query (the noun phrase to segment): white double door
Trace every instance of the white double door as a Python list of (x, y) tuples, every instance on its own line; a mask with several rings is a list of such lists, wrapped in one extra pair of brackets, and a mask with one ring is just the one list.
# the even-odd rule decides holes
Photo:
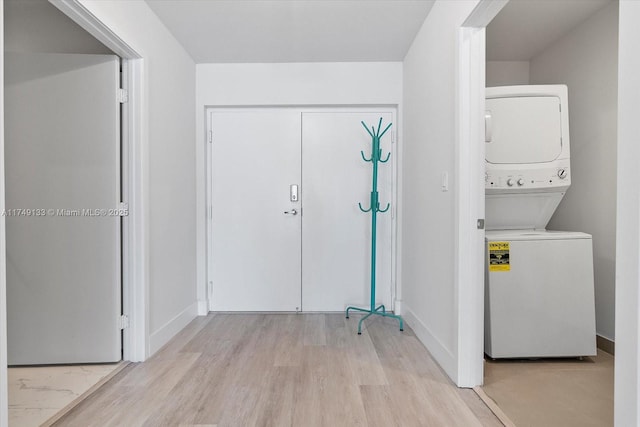
[[(360, 150), (369, 158), (372, 140), (360, 122), (377, 126), (381, 117), (384, 125), (394, 122), (391, 131), (380, 141), (383, 154), (395, 148), (392, 139), (395, 132), (394, 112), (390, 109), (309, 110), (289, 108), (209, 110), (209, 124), (212, 135), (210, 147), (210, 185), (209, 258), (210, 310), (215, 311), (340, 311), (350, 304), (367, 305), (370, 297), (371, 214), (360, 212), (358, 201), (367, 209), (372, 188), (372, 164), (362, 160)], [(391, 202), (392, 209), (377, 216), (377, 300), (390, 306), (392, 299), (392, 259), (395, 161), (379, 164), (378, 188), (382, 208)]]

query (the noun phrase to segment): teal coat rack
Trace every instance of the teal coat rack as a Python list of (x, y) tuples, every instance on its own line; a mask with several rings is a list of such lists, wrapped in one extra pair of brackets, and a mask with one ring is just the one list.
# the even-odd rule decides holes
[(370, 299), (370, 309), (365, 309), (352, 306), (347, 307), (346, 312), (346, 318), (349, 319), (349, 311), (352, 310), (369, 313), (361, 318), (358, 324), (358, 335), (361, 335), (363, 321), (373, 315), (377, 315), (394, 318), (399, 321), (400, 331), (403, 331), (403, 319), (397, 315), (387, 313), (384, 304), (375, 308), (376, 282), (376, 240), (377, 214), (389, 211), (390, 204), (388, 202), (384, 209), (380, 209), (379, 196), (377, 189), (378, 171), (378, 164), (387, 162), (391, 156), (389, 152), (384, 160), (382, 158), (382, 151), (380, 147), (380, 140), (393, 124), (390, 123), (381, 133), (382, 122), (382, 118), (380, 118), (377, 131), (372, 125), (371, 131), (364, 122), (361, 122), (364, 127), (372, 138), (372, 149), (370, 158), (367, 159), (363, 151), (361, 151), (361, 155), (364, 161), (372, 163), (372, 190), (370, 194), (370, 204), (368, 209), (364, 209), (360, 203), (357, 203), (361, 211), (366, 213), (371, 212), (371, 260), (370, 264), (371, 268), (370, 277), (371, 282)]

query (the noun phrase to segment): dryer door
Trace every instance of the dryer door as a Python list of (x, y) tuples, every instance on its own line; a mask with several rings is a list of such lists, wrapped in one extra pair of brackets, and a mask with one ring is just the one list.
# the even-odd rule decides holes
[(492, 141), (486, 145), (486, 160), (493, 164), (525, 164), (551, 162), (557, 159), (562, 151), (562, 133), (560, 103), (560, 98), (553, 96), (527, 96), (523, 97), (514, 97), (492, 98), (486, 100), (486, 109), (490, 112), (492, 125)]

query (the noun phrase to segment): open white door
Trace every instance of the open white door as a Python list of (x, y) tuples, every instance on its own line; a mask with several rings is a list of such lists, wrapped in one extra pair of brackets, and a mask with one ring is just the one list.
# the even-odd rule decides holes
[(28, 54), (5, 53), (5, 144), (7, 253), (8, 359), (10, 365), (114, 362), (121, 359), (121, 333), (119, 325), (121, 310), (121, 220), (118, 209), (120, 198), (120, 130), (117, 91), (119, 84), (119, 58), (107, 55)]

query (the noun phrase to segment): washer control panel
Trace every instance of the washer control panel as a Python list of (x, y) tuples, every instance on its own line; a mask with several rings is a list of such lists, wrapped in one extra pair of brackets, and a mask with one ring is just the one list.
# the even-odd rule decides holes
[(496, 170), (487, 170), (485, 174), (485, 189), (491, 189), (498, 190), (502, 189), (507, 190), (523, 190), (527, 189), (531, 190), (542, 189), (546, 189), (556, 187), (568, 187), (570, 184), (570, 172), (568, 167), (560, 166), (561, 167), (539, 169), (519, 170), (510, 169)]

